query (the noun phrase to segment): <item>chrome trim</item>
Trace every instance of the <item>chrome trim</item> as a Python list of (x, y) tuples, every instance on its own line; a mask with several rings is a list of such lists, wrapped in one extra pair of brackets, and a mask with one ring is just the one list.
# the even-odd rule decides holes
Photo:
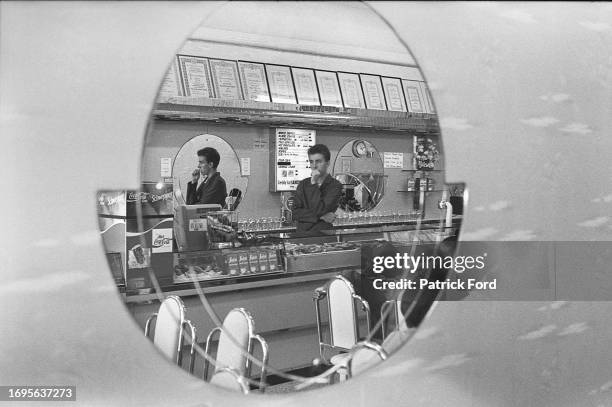
[[(352, 294), (352, 298), (358, 300), (362, 306), (362, 310), (365, 312), (366, 316), (367, 331), (369, 335), (369, 333), (371, 328), (370, 314), (370, 310), (369, 303), (364, 299), (360, 296), (356, 294)], [(356, 337), (359, 342), (359, 323), (356, 321), (355, 327), (356, 331)], [(355, 316), (358, 321), (358, 315), (357, 310), (354, 310)]]
[(149, 337), (150, 329), (150, 325), (151, 321), (156, 320), (158, 314), (157, 313), (153, 313), (148, 317), (146, 321), (144, 335), (147, 337)]
[(203, 376), (203, 380), (208, 381), (208, 372), (210, 364), (210, 359), (209, 361), (210, 354), (209, 350), (210, 350), (212, 338), (215, 332), (222, 332), (220, 327), (216, 327), (211, 330), (206, 339), (204, 352), (207, 357), (205, 357), (204, 366)]
[(317, 329), (319, 344), (320, 357), (323, 362), (327, 364), (328, 362), (324, 355), (324, 346), (322, 330), (322, 326), (320, 312), (320, 308), (319, 303), (321, 299), (326, 298), (327, 293), (323, 287), (318, 287), (313, 294), (313, 300), (315, 308), (316, 317), (317, 325)]
[(257, 334), (252, 337), (252, 341), (258, 341), (262, 349), (262, 362), (260, 374), (260, 378), (259, 389), (261, 393), (265, 392), (266, 384), (266, 367), (268, 362), (269, 354), (269, 350), (267, 342), (259, 335)]
[(183, 323), (189, 328), (191, 337), (190, 346), (190, 354), (189, 371), (192, 375), (194, 371), (195, 361), (195, 353), (196, 339), (197, 335), (195, 326), (193, 324), (190, 320), (187, 320)]
[(245, 377), (239, 374), (235, 369), (228, 366), (218, 368), (217, 372), (227, 372), (231, 374), (235, 379), (240, 386), (243, 393), (244, 394), (248, 394), (249, 392), (249, 385)]
[(352, 364), (353, 358), (356, 352), (362, 348), (365, 348), (376, 351), (382, 362), (388, 358), (388, 353), (383, 349), (381, 345), (368, 341), (361, 341), (351, 348), (350, 352), (350, 356), (347, 365), (347, 374), (348, 378), (352, 378)]

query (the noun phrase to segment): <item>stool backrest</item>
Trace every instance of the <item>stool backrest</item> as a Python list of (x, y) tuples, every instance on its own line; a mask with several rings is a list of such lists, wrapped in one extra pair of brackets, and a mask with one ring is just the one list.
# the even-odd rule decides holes
[(230, 367), (242, 376), (246, 376), (247, 359), (247, 355), (251, 350), (251, 338), (253, 331), (253, 322), (251, 317), (243, 308), (235, 308), (228, 313), (223, 322), (223, 329), (219, 337), (219, 341), (217, 351), (215, 372), (225, 367)]
[(241, 392), (245, 394), (249, 394), (249, 387), (247, 382), (245, 378), (237, 373), (232, 369), (228, 367), (221, 369), (214, 374), (210, 381), (210, 383), (227, 389), (232, 391), (236, 391)]
[(157, 348), (165, 355), (173, 361), (178, 362), (183, 331), (183, 325), (185, 322), (185, 308), (180, 298), (173, 296), (169, 296), (162, 302), (158, 311), (155, 326), (153, 341)]
[(358, 341), (356, 324), (357, 322), (354, 300), (354, 291), (350, 282), (343, 278), (335, 278), (330, 283), (328, 289), (329, 319), (332, 345), (335, 346), (349, 349)]

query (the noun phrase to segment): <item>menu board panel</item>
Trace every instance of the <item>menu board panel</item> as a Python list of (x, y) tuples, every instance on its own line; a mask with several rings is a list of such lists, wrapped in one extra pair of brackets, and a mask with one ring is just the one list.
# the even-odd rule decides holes
[(244, 90), (244, 95), (246, 100), (252, 100), (266, 102), (270, 102), (270, 98), (268, 90), (268, 86), (265, 73), (264, 65), (258, 63), (238, 62), (240, 76)]
[(272, 65), (266, 65), (267, 76), (270, 87), (272, 102), (277, 103), (296, 103), (295, 93), (294, 91), (290, 68), (286, 66)]
[(343, 107), (341, 95), (337, 77), (335, 72), (323, 71), (315, 71), (316, 78), (320, 95), (322, 105), (324, 106)]
[(274, 191), (294, 191), (301, 180), (310, 176), (310, 166), (307, 152), (308, 148), (316, 143), (316, 134), (315, 130), (277, 128), (275, 136), (275, 176)]
[(210, 59), (210, 64), (215, 94), (217, 98), (239, 100), (243, 99), (236, 62), (223, 60), (214, 60)]
[(410, 80), (402, 80), (403, 85), (408, 108), (409, 112), (416, 113), (425, 113), (424, 100), (421, 91), (420, 85), (418, 81)]
[(178, 57), (182, 88), (185, 96), (190, 96), (212, 98), (214, 97), (208, 61), (206, 58), (180, 55)]
[(361, 82), (364, 95), (365, 99), (366, 108), (370, 109), (381, 110), (386, 110), (385, 101), (381, 81), (379, 76), (374, 75), (360, 74)]
[(399, 111), (406, 112), (407, 110), (405, 101), (402, 89), (402, 85), (399, 78), (394, 78), (382, 77), (382, 82), (385, 95), (386, 103), (387, 107), (389, 111)]
[(314, 71), (310, 69), (296, 68), (291, 68), (292, 70), (298, 103), (306, 105), (320, 105), (319, 97), (317, 89)]
[(340, 83), (340, 87), (345, 107), (350, 108), (365, 108), (365, 104), (363, 95), (360, 84), (359, 77), (357, 74), (347, 73), (342, 73), (338, 72), (338, 78)]

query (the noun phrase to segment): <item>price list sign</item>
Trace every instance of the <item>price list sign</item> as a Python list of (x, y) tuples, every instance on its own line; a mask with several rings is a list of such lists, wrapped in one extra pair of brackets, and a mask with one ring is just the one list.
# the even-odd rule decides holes
[(301, 129), (276, 129), (275, 158), (275, 191), (294, 191), (301, 180), (310, 176), (310, 168), (307, 151), (309, 147), (316, 144), (316, 134), (315, 130)]

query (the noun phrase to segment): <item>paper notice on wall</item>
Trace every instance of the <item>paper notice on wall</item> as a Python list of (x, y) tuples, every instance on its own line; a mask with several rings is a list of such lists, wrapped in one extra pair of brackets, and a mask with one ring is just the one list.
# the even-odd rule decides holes
[(161, 178), (167, 177), (171, 177), (172, 175), (172, 158), (161, 158), (160, 173)]
[(398, 152), (383, 152), (383, 160), (384, 168), (403, 168), (404, 153)]
[(253, 149), (256, 150), (268, 150), (269, 143), (267, 135), (259, 134), (254, 137), (253, 145)]
[(250, 174), (250, 158), (248, 157), (246, 158), (240, 158), (241, 168), (241, 175), (244, 176), (249, 176)]

